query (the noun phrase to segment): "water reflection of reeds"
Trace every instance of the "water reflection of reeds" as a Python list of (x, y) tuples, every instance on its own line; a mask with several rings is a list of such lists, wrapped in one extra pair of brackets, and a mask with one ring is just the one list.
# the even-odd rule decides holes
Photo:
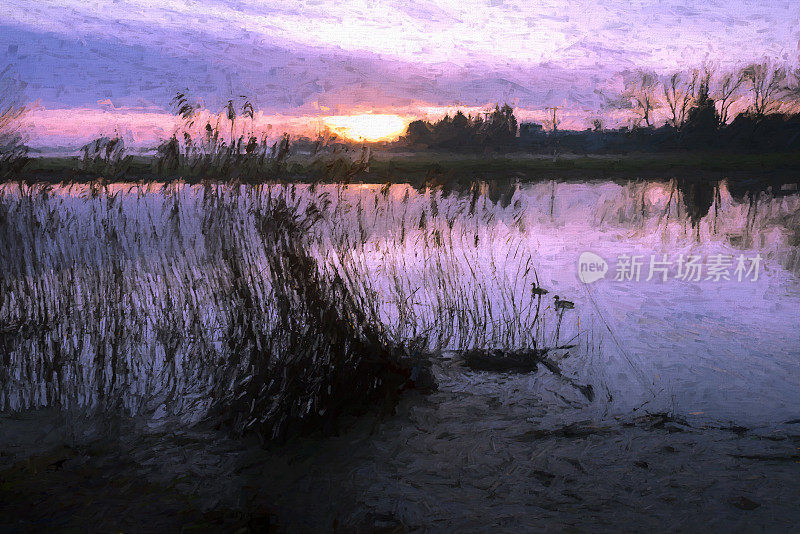
[(577, 220), (589, 228), (621, 227), (646, 234), (670, 232), (673, 239), (718, 239), (768, 249), (784, 264), (797, 266), (797, 197), (773, 198), (761, 193), (737, 199), (715, 184), (708, 207), (690, 207), (692, 197), (681, 184), (559, 184), (554, 182), (531, 186), (475, 184), (460, 191), (440, 187), (415, 190), (407, 186), (274, 186), (166, 185), (4, 186), (0, 203), (0, 344), (0, 410), (48, 405), (94, 407), (138, 413), (169, 412), (193, 419), (212, 412), (241, 430), (257, 426), (265, 438), (281, 435), (294, 425), (327, 425), (350, 406), (386, 393), (380, 382), (404, 381), (426, 352), (441, 350), (535, 350), (568, 342), (581, 332), (540, 290), (535, 232), (557, 233)]

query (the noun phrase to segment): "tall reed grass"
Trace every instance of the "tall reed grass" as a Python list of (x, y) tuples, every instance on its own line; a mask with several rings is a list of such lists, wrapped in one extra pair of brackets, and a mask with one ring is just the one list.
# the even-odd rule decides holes
[(547, 330), (543, 300), (530, 255), (519, 245), (500, 255), (484, 244), (495, 239), (485, 225), (493, 210), (475, 208), (479, 202), (489, 202), (479, 191), (466, 202), (433, 189), (411, 199), (411, 188), (398, 186), (368, 189), (350, 186), (256, 186), (163, 184), (109, 185), (97, 182), (86, 185), (6, 185), (0, 196), (0, 337), (3, 359), (0, 363), (0, 410), (48, 406), (157, 414), (169, 413), (193, 420), (208, 417), (227, 423), (237, 432), (255, 431), (265, 439), (278, 439), (295, 430), (334, 429), (339, 415), (391, 404), (400, 389), (432, 386), (425, 355), (435, 350), (483, 347), (525, 348), (552, 345), (556, 318)]
[(5, 180), (14, 177), (24, 168), (28, 161), (28, 149), (24, 143), (24, 138), (21, 126), (21, 118), (27, 113), (28, 108), (22, 97), (26, 85), (13, 74), (11, 67), (0, 68), (0, 179)]

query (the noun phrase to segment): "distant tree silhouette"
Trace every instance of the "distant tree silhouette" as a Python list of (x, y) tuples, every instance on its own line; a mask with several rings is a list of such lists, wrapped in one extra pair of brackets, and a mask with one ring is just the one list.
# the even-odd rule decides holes
[[(434, 122), (418, 120), (411, 123), (399, 144), (410, 147), (461, 150), (481, 149), (504, 150), (518, 149), (538, 153), (551, 153), (557, 139), (559, 150), (574, 153), (623, 153), (637, 151), (661, 152), (676, 150), (715, 150), (776, 152), (800, 150), (800, 68), (792, 69), (765, 61), (739, 70), (729, 70), (716, 77), (714, 68), (707, 66), (658, 78), (655, 73), (641, 69), (624, 73), (625, 89), (615, 97), (606, 97), (605, 106), (633, 112), (636, 126), (644, 125), (648, 128), (606, 128), (601, 115), (590, 115), (585, 131), (559, 130), (557, 138), (548, 117), (544, 125), (530, 122), (519, 124), (510, 105), (497, 105), (483, 117), (467, 115), (460, 111)], [(751, 102), (746, 111), (733, 116), (737, 105), (749, 93)], [(666, 124), (656, 125), (656, 111), (664, 107)]]
[(409, 124), (401, 142), (408, 146), (422, 148), (441, 148), (459, 150), (478, 147), (493, 148), (507, 148), (513, 146), (517, 137), (518, 123), (511, 106), (506, 104), (501, 107), (497, 105), (484, 121), (480, 116), (474, 117), (465, 114), (459, 110), (452, 117), (448, 114), (438, 121), (432, 123), (421, 120), (414, 121)]
[(452, 119), (452, 125), (454, 130), (461, 131), (467, 131), (471, 128), (470, 119), (460, 110), (459, 109)]
[(787, 112), (795, 114), (800, 112), (800, 67), (798, 67), (793, 70), (787, 70), (787, 78), (784, 87), (784, 108)]
[(697, 85), (696, 93), (694, 97), (695, 103), (688, 113), (686, 122), (683, 129), (683, 138), (686, 145), (692, 148), (707, 147), (715, 142), (714, 136), (720, 125), (720, 120), (714, 100), (709, 95), (710, 75), (704, 75)]
[(675, 128), (679, 130), (682, 128), (686, 120), (688, 111), (691, 107), (694, 97), (695, 88), (698, 81), (698, 72), (694, 70), (690, 76), (679, 72), (673, 73), (663, 84), (663, 92), (666, 104), (672, 115), (668, 121)]
[(745, 79), (742, 71), (726, 72), (722, 77), (714, 94), (715, 99), (719, 106), (719, 110), (720, 124), (723, 125), (727, 124), (729, 117), (729, 112), (730, 108), (741, 96), (741, 89)]
[(430, 123), (423, 120), (415, 120), (409, 124), (406, 131), (405, 138), (408, 144), (416, 146), (427, 147), (432, 143), (432, 131)]
[(658, 84), (658, 79), (655, 73), (639, 69), (629, 76), (625, 83), (625, 89), (622, 95), (623, 99), (630, 101), (632, 105), (632, 109), (637, 113), (636, 123), (637, 127), (643, 120), (648, 128), (652, 126), (652, 115), (654, 110), (659, 107), (659, 102), (656, 95)]
[(787, 72), (784, 67), (775, 67), (768, 61), (756, 64), (751, 64), (743, 70), (743, 75), (749, 86), (752, 102), (749, 109), (754, 116), (759, 119), (771, 113), (778, 111), (781, 104), (779, 98), (785, 87)]
[(435, 137), (435, 141), (439, 146), (447, 148), (463, 148), (469, 146), (473, 143), (476, 130), (477, 129), (471, 118), (466, 116), (460, 110), (451, 118), (448, 114), (440, 121), (434, 125), (433, 129)]
[(482, 135), (484, 144), (491, 146), (497, 146), (508, 145), (517, 135), (518, 124), (513, 112), (513, 108), (506, 103), (502, 108), (496, 105), (494, 110), (484, 125)]

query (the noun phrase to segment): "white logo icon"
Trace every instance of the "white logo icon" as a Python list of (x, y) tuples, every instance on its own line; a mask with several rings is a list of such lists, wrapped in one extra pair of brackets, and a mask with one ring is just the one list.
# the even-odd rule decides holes
[(604, 278), (608, 270), (608, 264), (603, 258), (596, 254), (591, 252), (583, 252), (578, 259), (578, 277), (580, 281), (587, 284), (592, 283), (600, 279)]

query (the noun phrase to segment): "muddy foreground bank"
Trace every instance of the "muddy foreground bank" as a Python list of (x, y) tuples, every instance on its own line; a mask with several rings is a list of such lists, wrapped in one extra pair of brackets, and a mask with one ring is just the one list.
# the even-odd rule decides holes
[(296, 439), (266, 451), (253, 442), (233, 440), (211, 429), (170, 430), (74, 420), (67, 425), (63, 416), (51, 411), (29, 412), (0, 418), (0, 531), (62, 530), (123, 531), (235, 530), (324, 531), (345, 527), (366, 531), (517, 531), (524, 529), (573, 532), (742, 530), (793, 531), (800, 523), (798, 467), (800, 460), (800, 421), (751, 429), (725, 423), (697, 426), (685, 418), (638, 412), (628, 417), (597, 419), (595, 409), (572, 399), (542, 372), (527, 379), (467, 371), (447, 364), (437, 367), (440, 390), (429, 395), (412, 394), (403, 398), (396, 415), (378, 423), (370, 416), (351, 421), (340, 437)]

